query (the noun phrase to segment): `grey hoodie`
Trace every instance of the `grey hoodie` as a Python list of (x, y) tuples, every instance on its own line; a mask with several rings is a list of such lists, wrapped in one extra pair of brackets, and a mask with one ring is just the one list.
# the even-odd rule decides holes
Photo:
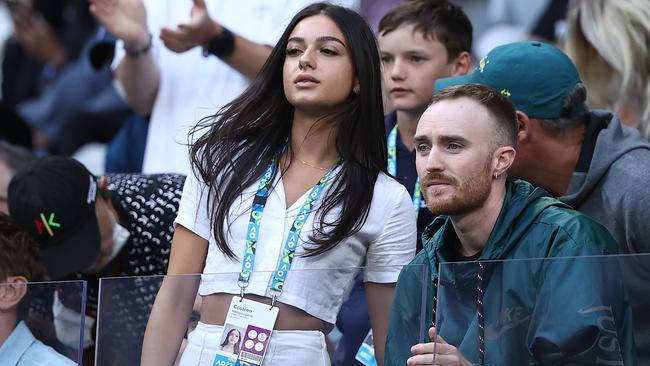
[(642, 137), (636, 129), (622, 126), (618, 118), (608, 111), (592, 111), (589, 118), (608, 121), (608, 126), (598, 134), (592, 160), (587, 173), (574, 172), (566, 194), (559, 200), (592, 217), (607, 228), (619, 244), (619, 253), (631, 253), (650, 252), (650, 143)]
[[(566, 195), (559, 199), (585, 214), (590, 216), (607, 228), (618, 243), (620, 253), (631, 253), (650, 252), (650, 143), (642, 137), (637, 129), (622, 126), (618, 118), (608, 111), (594, 111), (590, 113), (591, 123), (601, 120), (608, 122), (607, 127), (598, 134), (590, 166), (587, 173), (574, 172)], [(623, 258), (621, 268), (632, 302), (634, 317), (638, 365), (650, 365), (650, 295), (650, 256)]]

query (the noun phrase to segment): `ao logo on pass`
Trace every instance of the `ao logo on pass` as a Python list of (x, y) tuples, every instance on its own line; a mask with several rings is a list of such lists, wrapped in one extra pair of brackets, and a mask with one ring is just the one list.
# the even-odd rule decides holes
[(213, 366), (234, 366), (234, 363), (229, 361), (221, 360), (215, 360)]

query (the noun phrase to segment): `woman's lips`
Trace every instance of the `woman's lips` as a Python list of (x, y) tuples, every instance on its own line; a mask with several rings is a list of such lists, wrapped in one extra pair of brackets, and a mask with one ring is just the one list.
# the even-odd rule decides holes
[(411, 92), (410, 90), (406, 88), (397, 87), (392, 89), (391, 88), (390, 94), (395, 97), (405, 96)]
[(311, 86), (315, 85), (319, 83), (319, 80), (312, 76), (308, 75), (300, 75), (294, 80), (294, 84), (295, 84), (300, 87)]

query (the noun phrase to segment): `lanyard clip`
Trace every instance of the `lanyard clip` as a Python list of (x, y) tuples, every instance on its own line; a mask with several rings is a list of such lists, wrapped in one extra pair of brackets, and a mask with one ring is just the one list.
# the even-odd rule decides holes
[(242, 302), (244, 298), (244, 293), (245, 289), (248, 285), (248, 282), (243, 281), (239, 280), (241, 281), (238, 281), (238, 285), (240, 288), (240, 300), (238, 301)]
[(274, 306), (276, 302), (278, 296), (279, 297), (281, 293), (281, 291), (273, 290), (271, 290), (272, 295), (271, 296), (271, 305), (269, 310), (271, 310)]

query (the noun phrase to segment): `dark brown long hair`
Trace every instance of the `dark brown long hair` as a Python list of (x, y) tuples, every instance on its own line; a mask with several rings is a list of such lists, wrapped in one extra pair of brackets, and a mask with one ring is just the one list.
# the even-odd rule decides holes
[[(358, 94), (352, 92), (337, 115), (324, 118), (337, 124), (336, 148), (344, 163), (331, 184), (314, 219), (314, 233), (309, 239), (310, 245), (305, 247), (307, 256), (321, 254), (333, 248), (345, 238), (359, 231), (367, 217), (373, 196), (373, 188), (379, 172), (386, 172), (386, 142), (381, 94), (381, 79), (379, 53), (373, 33), (360, 15), (348, 9), (326, 3), (316, 3), (305, 8), (294, 16), (256, 78), (244, 92), (214, 115), (200, 121), (191, 134), (204, 133), (190, 149), (192, 171), (205, 182), (208, 196), (207, 208), (217, 245), (226, 256), (234, 259), (235, 255), (227, 243), (224, 222), (229, 226), (229, 209), (245, 188), (257, 183), (272, 158), (289, 138), (294, 108), (288, 101), (283, 90), (283, 67), (288, 39), (296, 24), (306, 18), (317, 15), (325, 15), (335, 22), (346, 38), (360, 90)], [(331, 221), (324, 220), (327, 213), (340, 207), (340, 214)]]

